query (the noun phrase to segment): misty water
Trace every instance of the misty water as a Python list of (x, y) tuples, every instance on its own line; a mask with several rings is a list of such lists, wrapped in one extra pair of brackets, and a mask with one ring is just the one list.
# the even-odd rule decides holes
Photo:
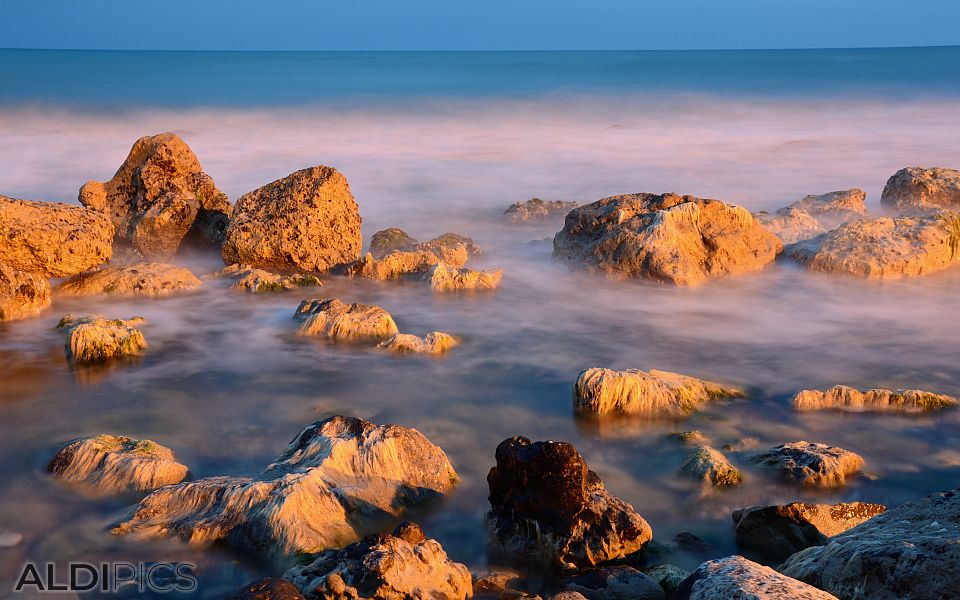
[[(960, 166), (960, 49), (856, 51), (688, 53), (241, 54), (0, 52), (0, 194), (73, 203), (84, 180), (109, 180), (137, 137), (169, 130), (180, 133), (230, 200), (299, 168), (326, 163), (345, 173), (361, 209), (365, 244), (376, 230), (395, 225), (424, 240), (451, 230), (474, 238), (486, 255), (478, 265), (505, 269), (499, 291), (445, 295), (413, 282), (374, 282), (326, 275), (322, 290), (257, 295), (234, 292), (226, 281), (210, 280), (196, 293), (162, 299), (60, 298), (38, 318), (0, 324), (0, 527), (23, 534), (23, 543), (0, 551), (0, 598), (24, 562), (183, 561), (198, 565), (199, 597), (216, 598), (254, 577), (280, 574), (282, 567), (223, 548), (194, 548), (173, 540), (129, 540), (109, 533), (137, 498), (98, 498), (51, 480), (42, 470), (61, 442), (103, 432), (151, 439), (172, 448), (195, 477), (260, 471), (305, 425), (339, 413), (416, 428), (445, 450), (462, 479), (446, 500), (416, 516), (427, 533), (473, 570), (489, 567), (483, 516), (488, 507), (486, 478), (497, 443), (515, 434), (574, 443), (611, 492), (634, 505), (664, 543), (686, 530), (708, 540), (718, 556), (735, 552), (729, 513), (742, 506), (799, 500), (880, 502), (893, 505), (957, 485), (960, 465), (960, 411), (916, 416), (792, 412), (789, 401), (796, 390), (833, 386), (916, 388), (960, 396), (960, 269), (888, 283), (809, 273), (783, 258), (761, 272), (691, 288), (606, 279), (572, 271), (552, 260), (550, 240), (563, 220), (516, 226), (501, 218), (507, 204), (534, 196), (588, 202), (619, 193), (675, 191), (770, 211), (807, 195), (860, 186), (876, 214), (885, 179), (904, 166)], [(719, 446), (752, 435), (765, 447), (802, 439), (840, 446), (863, 455), (866, 475), (837, 490), (821, 491), (784, 486), (747, 464), (748, 452), (730, 454), (747, 478), (739, 489), (708, 494), (676, 474), (687, 450), (666, 433), (699, 428)], [(747, 399), (714, 404), (682, 422), (574, 418), (570, 389), (580, 370), (593, 366), (668, 370), (745, 386)], [(376, 349), (295, 337), (291, 317), (300, 299), (313, 296), (379, 304), (392, 313), (403, 332), (448, 331), (464, 342), (443, 358), (392, 355)], [(140, 361), (95, 368), (70, 368), (55, 324), (65, 313), (144, 317), (149, 349)], [(218, 255), (199, 253), (175, 258), (201, 276), (222, 267)], [(677, 552), (666, 559), (689, 569), (704, 558)]]

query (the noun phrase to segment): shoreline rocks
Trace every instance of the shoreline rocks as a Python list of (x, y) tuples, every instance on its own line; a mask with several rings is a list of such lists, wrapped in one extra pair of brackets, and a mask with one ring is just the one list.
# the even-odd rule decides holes
[(109, 267), (76, 275), (58, 285), (54, 290), (59, 294), (70, 296), (83, 296), (105, 294), (124, 296), (160, 297), (192, 290), (200, 286), (202, 282), (186, 268), (160, 263), (139, 263), (134, 265)]
[(398, 328), (392, 316), (379, 306), (356, 303), (347, 304), (336, 298), (321, 300), (304, 300), (297, 308), (293, 318), (298, 325), (297, 334), (307, 336), (322, 336), (333, 339), (350, 340), (375, 338), (386, 338), (398, 334)]
[(740, 556), (733, 556), (704, 562), (680, 585), (670, 600), (718, 600), (722, 599), (767, 600), (839, 600), (833, 595)]
[(410, 334), (396, 334), (378, 345), (377, 347), (401, 353), (414, 353), (441, 354), (459, 345), (459, 340), (453, 336), (439, 331), (429, 333), (422, 337)]
[(845, 486), (847, 477), (860, 471), (864, 463), (863, 457), (853, 452), (821, 443), (812, 443), (804, 441), (800, 441), (780, 445), (751, 457), (750, 462), (769, 468), (784, 479), (796, 482), (804, 486), (829, 487)]
[(660, 584), (646, 574), (632, 567), (623, 565), (606, 566), (579, 577), (565, 579), (565, 591), (577, 593), (588, 600), (665, 600), (666, 596), (664, 591)]
[(212, 276), (220, 278), (228, 277), (234, 281), (231, 289), (255, 293), (262, 293), (296, 289), (307, 287), (322, 287), (322, 283), (317, 276), (297, 274), (285, 276), (272, 273), (245, 265), (234, 264), (226, 267), (217, 272)]
[(546, 220), (563, 216), (573, 209), (578, 208), (578, 203), (573, 201), (545, 200), (535, 197), (529, 200), (516, 202), (510, 205), (503, 213), (505, 217), (516, 223), (527, 223)]
[(705, 484), (721, 489), (740, 485), (743, 481), (743, 475), (721, 452), (707, 445), (701, 445), (688, 455), (680, 470), (681, 475), (702, 481)]
[(135, 317), (128, 320), (108, 319), (99, 315), (94, 315), (78, 318), (70, 314), (63, 316), (56, 328), (63, 330), (66, 335), (65, 345), (65, 353), (68, 360), (73, 363), (94, 363), (113, 359), (138, 355), (149, 346), (141, 330), (134, 326), (146, 322), (143, 318)]
[(827, 231), (820, 222), (806, 211), (795, 207), (784, 207), (772, 213), (760, 212), (753, 214), (766, 229), (778, 237), (783, 244), (793, 243), (811, 238)]
[(888, 179), (882, 193), (880, 202), (883, 207), (897, 211), (912, 209), (941, 209), (960, 210), (960, 171), (941, 167), (926, 168), (922, 167), (908, 167), (898, 171)]
[(802, 390), (795, 395), (792, 402), (793, 408), (798, 411), (841, 410), (855, 412), (927, 412), (957, 406), (960, 401), (953, 397), (919, 390), (894, 390), (879, 388), (862, 391), (846, 386), (838, 385), (825, 391), (815, 390)]
[(791, 204), (790, 207), (805, 211), (816, 219), (828, 230), (833, 229), (850, 221), (864, 217), (867, 213), (865, 202), (866, 193), (857, 188), (846, 190), (836, 191), (818, 195), (807, 195), (802, 199)]
[(430, 269), (425, 277), (434, 291), (451, 291), (497, 289), (502, 277), (502, 269), (496, 269), (480, 271), (464, 268), (459, 268), (439, 262)]
[(461, 243), (451, 247), (442, 246), (434, 250), (395, 250), (376, 259), (372, 253), (368, 253), (360, 260), (346, 268), (347, 276), (356, 276), (378, 280), (385, 280), (399, 278), (405, 276), (418, 276), (423, 277), (434, 266), (442, 262), (456, 268), (462, 267), (468, 260), (467, 250)]
[(22, 319), (37, 315), (50, 306), (52, 299), (50, 282), (44, 276), (19, 270), (0, 262), (0, 322)]
[[(455, 233), (449, 232), (443, 234), (426, 242), (421, 243), (401, 229), (397, 228), (390, 228), (374, 233), (371, 239), (368, 253), (372, 254), (374, 258), (382, 258), (394, 252), (429, 252), (442, 257), (446, 251), (452, 250), (459, 246), (463, 246), (467, 253), (468, 258), (478, 258), (483, 256), (482, 251), (472, 238)], [(463, 263), (457, 266), (463, 267)]]

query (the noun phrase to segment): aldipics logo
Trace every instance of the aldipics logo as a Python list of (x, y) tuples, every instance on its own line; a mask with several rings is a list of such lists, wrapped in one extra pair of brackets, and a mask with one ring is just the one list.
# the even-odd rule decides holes
[(58, 565), (54, 563), (28, 563), (23, 566), (13, 592), (88, 592), (92, 591), (111, 592), (136, 590), (142, 593), (149, 592), (193, 592), (197, 587), (197, 579), (193, 572), (194, 565), (187, 563), (101, 563), (97, 564), (74, 562)]

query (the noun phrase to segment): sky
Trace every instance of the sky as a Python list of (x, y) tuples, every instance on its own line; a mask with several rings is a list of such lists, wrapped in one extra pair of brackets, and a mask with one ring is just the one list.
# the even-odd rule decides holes
[(0, 0), (0, 48), (35, 48), (163, 50), (563, 50), (808, 48), (960, 45), (960, 0), (405, 0), (162, 0), (154, 3), (137, 0)]

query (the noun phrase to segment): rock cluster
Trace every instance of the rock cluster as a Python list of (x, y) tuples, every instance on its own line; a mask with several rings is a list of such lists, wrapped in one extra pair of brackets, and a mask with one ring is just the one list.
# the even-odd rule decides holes
[(16, 269), (0, 261), (0, 322), (20, 319), (36, 315), (49, 306), (51, 302), (51, 287), (46, 277), (34, 273), (30, 273)]
[(141, 263), (132, 265), (109, 267), (76, 275), (58, 285), (56, 289), (57, 293), (67, 296), (82, 296), (104, 294), (127, 296), (159, 297), (192, 290), (200, 286), (202, 281), (186, 268), (160, 263)]
[(806, 486), (833, 487), (845, 485), (847, 477), (858, 472), (864, 464), (863, 458), (854, 452), (820, 443), (800, 441), (780, 445), (752, 457), (751, 462), (770, 468), (783, 478)]
[(629, 566), (618, 565), (601, 568), (585, 575), (565, 580), (565, 589), (570, 592), (574, 592), (589, 600), (665, 600), (665, 592), (659, 583), (646, 574)]
[(733, 556), (721, 559), (708, 561), (700, 565), (679, 587), (671, 600), (718, 600), (722, 599), (765, 600), (838, 600), (835, 596), (740, 556)]
[(958, 405), (958, 400), (952, 397), (919, 390), (893, 390), (882, 388), (860, 391), (852, 387), (838, 385), (825, 391), (815, 390), (802, 390), (795, 395), (792, 402), (794, 409), (800, 411), (812, 411), (834, 409), (862, 412), (923, 412), (937, 410)]
[(348, 267), (346, 271), (347, 275), (379, 280), (393, 279), (405, 276), (418, 276), (422, 278), (436, 265), (443, 263), (453, 268), (459, 268), (466, 264), (468, 257), (466, 247), (461, 244), (453, 246), (443, 246), (433, 249), (395, 250), (377, 258), (372, 253), (368, 253), (360, 260)]
[(696, 479), (716, 488), (723, 488), (736, 486), (742, 483), (743, 477), (740, 471), (719, 451), (709, 446), (703, 445), (697, 448), (687, 457), (680, 470), (682, 475)]
[(381, 258), (395, 251), (410, 252), (423, 251), (441, 255), (444, 249), (452, 249), (458, 246), (463, 246), (469, 257), (482, 257), (482, 251), (473, 239), (456, 233), (448, 232), (426, 242), (421, 243), (401, 229), (397, 228), (390, 228), (373, 233), (368, 251), (375, 258)]
[(504, 212), (504, 216), (514, 222), (524, 223), (545, 220), (554, 217), (562, 216), (579, 205), (575, 201), (544, 200), (535, 197), (529, 200), (512, 203)]
[(960, 171), (952, 169), (936, 167), (931, 168), (911, 167), (899, 170), (888, 179), (881, 196), (881, 205), (900, 212), (907, 209), (939, 209), (960, 210)]
[(379, 306), (356, 303), (347, 304), (337, 298), (321, 300), (304, 300), (298, 307), (292, 319), (298, 324), (298, 335), (322, 336), (333, 339), (350, 340), (375, 338), (387, 338), (398, 333), (397, 326), (392, 316)]
[(234, 264), (223, 269), (214, 274), (215, 277), (228, 277), (235, 280), (231, 288), (252, 293), (260, 293), (296, 289), (307, 287), (321, 287), (322, 283), (319, 278), (313, 275), (296, 274), (288, 275), (279, 275), (245, 265)]
[(464, 268), (459, 268), (440, 262), (431, 268), (425, 276), (434, 291), (450, 291), (496, 289), (499, 285), (502, 275), (502, 269), (484, 270), (475, 270)]
[(855, 188), (849, 190), (837, 191), (819, 195), (809, 195), (773, 213), (760, 212), (755, 215), (767, 229), (774, 233), (784, 244), (788, 244), (811, 238), (853, 220), (866, 217), (865, 192)]
[(402, 353), (414, 353), (441, 354), (458, 345), (460, 341), (453, 336), (439, 331), (429, 333), (422, 337), (410, 334), (396, 334), (378, 345), (378, 347)]
[(146, 321), (138, 316), (128, 320), (110, 319), (97, 315), (78, 317), (68, 314), (61, 319), (57, 327), (66, 333), (65, 353), (68, 360), (74, 363), (90, 363), (104, 361), (111, 359), (137, 355), (147, 348), (147, 343), (141, 330), (136, 327)]

